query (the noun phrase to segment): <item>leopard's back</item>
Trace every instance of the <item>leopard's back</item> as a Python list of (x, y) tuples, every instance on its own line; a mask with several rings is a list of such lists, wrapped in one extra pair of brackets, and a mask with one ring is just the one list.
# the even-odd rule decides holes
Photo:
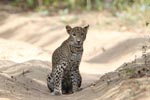
[(55, 68), (59, 62), (60, 63), (61, 61), (65, 61), (68, 62), (69, 57), (69, 53), (70, 51), (68, 46), (67, 45), (67, 41), (64, 41), (61, 45), (60, 47), (59, 47), (53, 52), (52, 57), (52, 69), (56, 69)]

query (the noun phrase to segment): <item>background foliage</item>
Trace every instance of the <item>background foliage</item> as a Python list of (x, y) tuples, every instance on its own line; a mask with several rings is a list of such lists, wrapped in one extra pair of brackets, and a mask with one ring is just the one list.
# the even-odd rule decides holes
[(25, 10), (30, 10), (28, 9), (32, 10), (31, 9), (33, 10), (38, 9), (38, 10), (42, 9), (53, 10), (68, 9), (69, 11), (74, 10), (102, 10), (106, 9), (121, 10), (128, 10), (128, 8), (132, 8), (131, 7), (136, 5), (137, 6), (142, 5), (146, 3), (150, 3), (150, 0), (4, 0), (6, 1), (10, 1), (8, 2), (15, 6), (19, 7)]

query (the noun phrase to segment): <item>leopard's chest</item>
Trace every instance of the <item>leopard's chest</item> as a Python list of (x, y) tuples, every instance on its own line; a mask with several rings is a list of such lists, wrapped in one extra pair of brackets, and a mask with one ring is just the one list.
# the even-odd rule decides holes
[(70, 63), (76, 62), (80, 62), (81, 60), (82, 54), (80, 53), (72, 53), (70, 56)]
[(77, 70), (81, 61), (82, 55), (81, 53), (72, 53), (70, 57), (69, 65), (71, 70)]
[(70, 72), (74, 71), (79, 69), (79, 65), (82, 57), (82, 53), (73, 53), (70, 55), (69, 62), (69, 63), (67, 67), (64, 72), (65, 76), (63, 77), (68, 78), (70, 76)]

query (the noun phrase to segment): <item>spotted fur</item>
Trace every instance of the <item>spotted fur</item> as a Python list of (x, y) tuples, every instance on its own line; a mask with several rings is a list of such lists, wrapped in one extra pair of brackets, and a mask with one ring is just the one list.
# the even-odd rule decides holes
[(79, 71), (79, 67), (81, 60), (83, 52), (83, 45), (84, 41), (86, 38), (86, 36), (89, 25), (82, 28), (83, 27), (76, 27), (72, 28), (68, 25), (67, 24), (66, 28), (68, 35), (69, 33), (69, 38), (62, 43), (60, 47), (57, 48), (54, 52), (52, 56), (52, 71), (49, 75), (48, 73), (47, 81), (47, 85), (49, 89), (52, 93), (54, 95), (59, 95), (69, 93), (73, 93), (79, 90), (81, 85), (82, 79)]

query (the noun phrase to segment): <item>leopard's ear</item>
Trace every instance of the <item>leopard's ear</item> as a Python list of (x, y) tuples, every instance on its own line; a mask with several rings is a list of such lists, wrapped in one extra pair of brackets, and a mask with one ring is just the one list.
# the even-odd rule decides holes
[(66, 26), (66, 30), (69, 35), (71, 31), (72, 30), (71, 26), (67, 25)]
[(87, 31), (89, 27), (89, 25), (88, 25), (83, 28)]

